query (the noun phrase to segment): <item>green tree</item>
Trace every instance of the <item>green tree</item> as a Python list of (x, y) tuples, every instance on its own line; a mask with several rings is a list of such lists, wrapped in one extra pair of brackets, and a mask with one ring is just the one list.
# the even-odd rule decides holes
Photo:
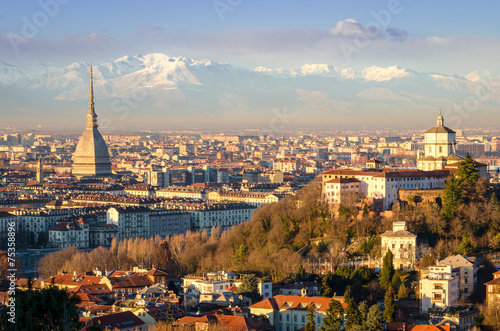
[(493, 211), (498, 211), (500, 206), (497, 198), (495, 192), (493, 192), (490, 198), (490, 203)]
[(362, 321), (361, 320), (361, 316), (354, 298), (351, 293), (351, 287), (347, 286), (344, 296), (344, 301), (347, 305), (345, 313), (346, 313), (346, 329), (349, 330), (355, 325), (361, 325)]
[(38, 235), (37, 242), (37, 246), (40, 247), (46, 246), (48, 243), (48, 235), (46, 231), (41, 231)]
[(307, 309), (307, 313), (306, 318), (307, 316), (307, 322), (304, 328), (305, 331), (315, 331), (316, 329), (314, 313), (314, 305), (312, 304), (310, 304)]
[(358, 280), (362, 283), (365, 284), (369, 281), (371, 277), (371, 273), (370, 269), (366, 266), (361, 266), (357, 268), (356, 268), (352, 274), (351, 277), (352, 280)]
[(319, 241), (316, 247), (316, 251), (319, 253), (322, 253), (326, 251), (327, 249), (327, 247), (325, 243), (321, 239), (320, 243)]
[(172, 325), (175, 320), (171, 305), (169, 304), (167, 312), (166, 319), (167, 325)]
[(459, 167), (457, 173), (457, 179), (459, 186), (462, 191), (462, 195), (464, 202), (468, 203), (472, 200), (476, 200), (478, 197), (474, 197), (475, 185), (479, 178), (479, 173), (476, 168), (475, 163), (471, 156), (467, 153), (464, 160), (459, 163)]
[(378, 305), (374, 303), (370, 308), (368, 312), (366, 324), (367, 328), (368, 331), (383, 331), (384, 329), (384, 322), (382, 313)]
[(303, 265), (301, 263), (298, 268), (298, 269), (297, 273), (296, 278), (298, 281), (302, 281), (304, 278), (306, 270), (305, 269)]
[(392, 289), (393, 288), (389, 286), (384, 297), (384, 304), (385, 308), (384, 309), (384, 318), (386, 322), (391, 323), (389, 322), (394, 322), (396, 310), (395, 309), (394, 294)]
[(56, 287), (51, 287), (40, 290), (34, 290), (16, 291), (15, 297), (16, 309), (16, 330), (38, 330), (42, 331), (49, 330), (80, 330), (79, 316), (76, 305), (82, 300), (77, 296), (69, 293)]
[(258, 282), (257, 278), (255, 274), (251, 274), (247, 275), (243, 275), (241, 278), (241, 283), (237, 291), (238, 293), (248, 297), (254, 302), (258, 301), (261, 299), (258, 290)]
[(336, 300), (332, 299), (329, 304), (329, 306), (326, 311), (326, 318), (323, 319), (323, 325), (322, 330), (327, 331), (340, 331), (344, 329), (344, 325), (343, 308), (340, 302)]
[(366, 301), (362, 301), (359, 305), (358, 309), (360, 314), (361, 324), (360, 324), (363, 330), (366, 330), (366, 326), (368, 311), (368, 305)]
[(429, 254), (424, 256), (421, 262), (421, 268), (425, 268), (429, 266), (431, 266), (435, 264), (435, 259), (431, 256), (433, 255)]
[(447, 180), (446, 184), (444, 188), (443, 209), (442, 215), (446, 220), (450, 221), (454, 219), (458, 213), (456, 213), (458, 206), (463, 202), (462, 195), (462, 191), (460, 183), (455, 177), (454, 175), (450, 175)]
[(384, 287), (390, 287), (392, 278), (394, 274), (395, 271), (393, 263), (393, 254), (391, 250), (389, 249), (384, 257), (383, 262), (382, 271), (380, 275), (380, 284)]
[(333, 279), (334, 276), (331, 271), (328, 271), (322, 279), (322, 295), (328, 297), (332, 297), (334, 293), (334, 290), (332, 289)]
[(456, 251), (456, 253), (461, 254), (466, 256), (470, 256), (473, 252), (473, 246), (471, 245), (468, 232), (467, 231), (463, 234), (461, 243), (459, 246)]
[(246, 260), (248, 256), (249, 252), (248, 248), (245, 244), (241, 244), (236, 250), (233, 257), (233, 261), (235, 266), (238, 267), (242, 265)]
[(398, 300), (406, 300), (408, 297), (408, 292), (406, 287), (404, 283), (402, 283), (399, 288), (398, 293)]

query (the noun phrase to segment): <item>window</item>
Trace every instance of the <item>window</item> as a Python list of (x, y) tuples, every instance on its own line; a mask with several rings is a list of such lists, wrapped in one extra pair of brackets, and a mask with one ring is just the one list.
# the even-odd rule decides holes
[(433, 293), (433, 300), (442, 300), (442, 294), (440, 293)]

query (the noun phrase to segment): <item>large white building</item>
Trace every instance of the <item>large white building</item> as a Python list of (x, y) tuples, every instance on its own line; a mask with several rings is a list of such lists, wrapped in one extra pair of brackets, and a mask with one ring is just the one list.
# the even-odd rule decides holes
[(54, 247), (60, 248), (71, 247), (89, 247), (89, 222), (82, 219), (76, 221), (60, 222), (48, 230), (49, 236), (49, 246)]
[(444, 117), (440, 114), (437, 119), (437, 125), (434, 127), (426, 131), (424, 135), (424, 150), (417, 160), (417, 169), (426, 171), (437, 170), (443, 170), (448, 163), (454, 163), (459, 162), (463, 159), (455, 154), (456, 137), (456, 133), (452, 130), (444, 125)]
[(146, 207), (112, 207), (107, 212), (107, 224), (113, 224), (117, 225), (118, 229), (116, 236), (117, 240), (120, 241), (126, 238), (134, 238), (139, 237), (146, 238), (150, 238), (149, 226), (149, 215), (150, 209)]
[[(385, 168), (378, 171), (374, 169), (368, 170), (330, 170), (322, 173), (322, 189), (323, 197), (328, 201), (332, 203), (339, 203), (338, 197), (345, 197), (356, 193), (362, 198), (367, 198), (379, 203), (381, 209), (386, 210), (390, 209), (395, 200), (399, 200), (399, 188), (410, 190), (419, 188), (423, 190), (430, 189), (439, 189), (443, 188), (450, 171), (446, 170), (427, 171)], [(349, 185), (345, 179), (356, 179), (359, 183), (352, 181)], [(359, 184), (359, 188), (354, 187)]]
[(417, 249), (416, 240), (418, 236), (406, 230), (406, 222), (402, 221), (393, 222), (393, 231), (387, 231), (381, 235), (381, 256), (384, 257), (388, 250), (391, 250), (393, 254), (393, 263), (396, 268), (407, 270), (412, 270), (417, 259)]
[[(182, 279), (185, 298), (188, 305), (197, 304), (208, 297), (215, 297), (225, 292), (230, 291), (232, 286), (239, 287), (242, 283), (238, 273), (223, 271), (221, 272), (208, 272), (202, 277), (188, 276)], [(258, 290), (263, 299), (272, 297), (272, 282), (269, 280), (258, 280)]]
[(426, 269), (422, 270), (421, 275), (419, 292), (420, 294), (421, 310), (423, 313), (427, 313), (429, 309), (434, 307), (441, 308), (457, 304), (460, 297), (460, 269), (449, 266), (431, 266)]
[(475, 285), (477, 281), (477, 275), (478, 267), (477, 262), (475, 257), (465, 257), (461, 255), (453, 255), (455, 256), (450, 256), (442, 260), (437, 263), (438, 266), (450, 266), (454, 268), (459, 268), (460, 272), (460, 288), (461, 296), (467, 297), (473, 292)]
[(220, 227), (221, 231), (225, 231), (236, 225), (244, 222), (250, 220), (252, 214), (255, 209), (255, 207), (245, 203), (231, 203), (228, 202), (224, 203), (209, 203), (193, 204), (180, 207), (190, 213), (190, 217), (192, 229), (196, 231), (203, 231), (205, 228), (210, 236), (212, 227)]
[[(264, 314), (277, 331), (290, 331), (304, 328), (307, 323), (307, 317), (308, 307), (312, 305), (315, 323), (317, 329), (321, 329), (323, 325), (323, 319), (327, 317), (326, 311), (332, 298), (320, 297), (292, 296), (286, 295), (277, 295), (273, 297), (265, 299), (250, 306), (250, 313), (259, 316)], [(334, 297), (334, 299), (340, 302), (345, 309), (346, 306), (342, 297)]]

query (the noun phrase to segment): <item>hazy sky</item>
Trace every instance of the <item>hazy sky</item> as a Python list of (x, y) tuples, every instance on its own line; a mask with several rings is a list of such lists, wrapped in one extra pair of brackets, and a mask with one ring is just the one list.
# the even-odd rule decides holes
[(398, 65), (421, 71), (464, 75), (476, 70), (488, 70), (493, 74), (500, 74), (500, 64), (498, 60), (500, 33), (498, 15), (500, 4), (496, 1), (391, 1), (370, 1), (224, 0), (147, 1), (113, 0), (100, 1), (54, 0), (25, 1), (3, 0), (0, 4), (0, 60), (24, 64), (41, 62), (62, 66), (78, 61), (99, 61), (143, 53), (160, 52), (173, 56), (185, 56), (197, 59), (207, 58), (249, 68), (258, 66), (292, 68), (308, 63), (329, 63), (341, 68), (353, 67), (358, 70), (370, 65), (385, 66)]

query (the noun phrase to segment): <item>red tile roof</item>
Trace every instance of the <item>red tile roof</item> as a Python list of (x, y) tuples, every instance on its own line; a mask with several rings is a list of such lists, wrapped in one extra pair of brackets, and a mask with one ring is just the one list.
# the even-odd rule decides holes
[(146, 276), (136, 275), (132, 275), (134, 276), (114, 277), (110, 277), (109, 279), (113, 288), (125, 288), (144, 287), (153, 285), (153, 282)]
[(98, 325), (104, 330), (107, 329), (111, 330), (115, 330), (129, 329), (134, 326), (138, 327), (142, 326), (146, 323), (131, 312), (127, 311), (98, 317), (92, 319), (93, 324)]

